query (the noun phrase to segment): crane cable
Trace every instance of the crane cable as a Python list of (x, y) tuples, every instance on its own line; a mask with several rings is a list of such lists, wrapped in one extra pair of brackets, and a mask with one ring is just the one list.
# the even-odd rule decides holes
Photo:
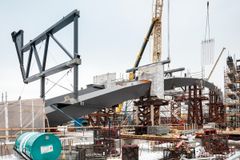
[(70, 119), (76, 123), (81, 126), (80, 122), (79, 122), (74, 118), (68, 114), (67, 114), (56, 106), (57, 105), (52, 105), (49, 107), (51, 107), (56, 110), (63, 114), (65, 116)]
[[(167, 18), (168, 18), (167, 22), (168, 32), (168, 38), (167, 36), (168, 40), (168, 58), (166, 59), (170, 60), (170, 0), (168, 0), (168, 14)], [(170, 67), (170, 63), (168, 63), (168, 70)]]
[(72, 92), (72, 90), (68, 89), (70, 88), (64, 87), (64, 86), (57, 83), (53, 81), (48, 78), (46, 78), (47, 81), (52, 83), (55, 84), (61, 88), (62, 88), (68, 91)]
[[(63, 76), (59, 78), (57, 82), (52, 85), (53, 86), (49, 88), (45, 93), (45, 95), (51, 91), (54, 87), (58, 85), (59, 87), (59, 82), (66, 76), (67, 76), (70, 71), (71, 73), (71, 70), (72, 68), (66, 72)], [(62, 87), (63, 87), (63, 86), (62, 85)], [(65, 87), (64, 86), (64, 88), (65, 88)], [(68, 90), (68, 89), (67, 88), (67, 90)]]
[[(68, 91), (72, 92), (72, 90), (68, 89), (68, 88), (61, 85), (53, 81), (48, 78), (46, 78), (48, 81), (54, 84), (55, 84), (60, 87)], [(57, 60), (56, 59), (52, 53), (53, 52), (49, 52), (49, 54), (53, 61), (57, 64), (58, 64)], [(69, 83), (70, 86), (72, 86), (72, 85), (73, 84)], [(68, 71), (67, 75), (69, 73)], [(71, 73), (71, 70), (70, 71)], [(74, 87), (72, 87), (72, 88), (73, 88)]]
[[(210, 29), (209, 14), (209, 1), (207, 1), (207, 7), (206, 22), (205, 28), (204, 41), (201, 43), (205, 42), (205, 43), (209, 41), (210, 41)], [(204, 79), (205, 75), (205, 69), (204, 65), (205, 59), (204, 57), (206, 56), (202, 55), (201, 60), (201, 66), (202, 70), (201, 68), (202, 72), (201, 70), (202, 74), (202, 79)]]

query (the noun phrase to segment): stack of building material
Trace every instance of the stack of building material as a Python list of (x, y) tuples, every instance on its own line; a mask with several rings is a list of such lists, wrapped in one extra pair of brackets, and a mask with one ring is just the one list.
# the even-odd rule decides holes
[(97, 140), (93, 147), (93, 152), (96, 153), (103, 154), (104, 153), (105, 154), (106, 153), (106, 149), (107, 149), (105, 145), (104, 144), (100, 144), (99, 140), (98, 142)]
[(110, 88), (115, 85), (116, 79), (116, 73), (108, 73), (106, 74), (98, 75), (94, 76), (93, 81), (94, 84), (103, 85), (107, 88)]
[(203, 125), (203, 129), (215, 129), (216, 127), (216, 123), (212, 122), (208, 123)]
[(160, 126), (148, 126), (147, 129), (147, 134), (158, 135), (164, 135), (169, 133), (170, 131), (169, 127), (168, 126), (164, 126), (162, 125)]
[[(75, 159), (82, 160), (105, 160), (106, 158), (106, 154), (105, 156), (106, 150), (103, 145), (98, 145), (92, 144), (88, 145), (84, 144), (86, 145), (78, 145), (76, 146), (76, 150), (78, 153), (77, 158)], [(98, 152), (95, 151), (97, 150)]]
[(135, 135), (140, 135), (147, 134), (147, 126), (136, 126), (135, 129)]
[(118, 128), (116, 128), (110, 127), (112, 128), (104, 127), (106, 128), (101, 128), (99, 131), (99, 137), (102, 137), (100, 138), (105, 137), (111, 138), (118, 139), (119, 139), (119, 133), (120, 133)]
[(122, 160), (138, 160), (139, 158), (138, 151), (139, 153), (139, 147), (136, 145), (124, 145), (122, 148)]
[(116, 149), (115, 139), (118, 139), (119, 137), (119, 129), (111, 127), (111, 128), (106, 127), (98, 130), (95, 130), (94, 135), (94, 144), (98, 146), (103, 146), (101, 147), (96, 147), (94, 148), (94, 152), (98, 153), (102, 153), (103, 151), (103, 149), (101, 148), (104, 148), (104, 151), (106, 155), (114, 155), (118, 154), (117, 150)]
[(202, 144), (204, 147), (206, 151), (207, 151), (211, 154), (219, 154), (228, 153), (229, 151), (228, 140), (227, 136), (211, 135), (204, 135), (202, 139)]
[(86, 158), (86, 149), (82, 148), (84, 149), (80, 148), (79, 151), (79, 152), (78, 156), (79, 160), (85, 160)]
[[(115, 140), (110, 138), (105, 138), (107, 139), (101, 139), (95, 140), (95, 145), (99, 145), (100, 146), (101, 144), (104, 149), (105, 147), (105, 154), (108, 155), (117, 154), (115, 142)], [(103, 151), (102, 150), (100, 147), (95, 147), (94, 150), (95, 148), (94, 152), (98, 153)]]

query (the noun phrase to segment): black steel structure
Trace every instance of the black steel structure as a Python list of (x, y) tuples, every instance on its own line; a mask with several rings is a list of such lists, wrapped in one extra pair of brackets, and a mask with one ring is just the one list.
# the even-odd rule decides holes
[[(220, 92), (221, 92), (214, 84), (202, 79), (186, 77), (175, 77), (177, 78), (173, 77), (175, 78), (168, 78), (164, 79), (164, 91), (173, 89), (177, 87), (182, 87), (186, 86), (197, 85), (199, 86), (208, 88), (212, 90), (217, 90)], [(219, 94), (222, 95), (222, 93)]]
[[(223, 95), (220, 89), (217, 88), (214, 84), (202, 79), (186, 77), (180, 77), (178, 78), (172, 78), (164, 79), (164, 90), (171, 90), (175, 88), (182, 88), (182, 89), (185, 93), (185, 94), (181, 96), (175, 98), (179, 101), (183, 101), (187, 102), (188, 106), (188, 110), (187, 123), (190, 124), (196, 124), (200, 127), (204, 122), (215, 122), (219, 124), (223, 123), (224, 121), (224, 114)], [(207, 101), (210, 103), (206, 103), (209, 107), (209, 112), (208, 116), (204, 116), (203, 111), (203, 101)], [(208, 88), (209, 90), (209, 97), (204, 96), (202, 92), (203, 88)]]
[[(131, 99), (135, 99), (149, 94), (151, 82), (147, 81), (141, 81), (129, 82), (126, 84), (117, 85), (117, 83), (115, 87), (109, 89), (99, 85), (89, 85), (86, 89), (78, 90), (78, 67), (81, 63), (80, 55), (78, 53), (78, 25), (79, 11), (76, 9), (56, 23), (34, 39), (28, 43), (24, 45), (24, 31), (20, 30), (17, 32), (12, 32), (12, 38), (16, 48), (17, 54), (24, 83), (29, 83), (41, 79), (41, 98), (45, 99), (45, 79), (46, 77), (57, 73), (70, 68), (74, 68), (73, 78), (74, 80), (74, 86), (73, 93), (70, 93), (46, 100), (45, 103), (46, 108), (46, 112), (49, 122), (51, 126), (55, 126), (75, 119), (83, 115), (89, 114), (102, 108), (106, 107), (110, 107), (118, 104), (124, 101)], [(65, 62), (61, 64), (58, 64), (51, 68), (46, 68), (48, 54), (49, 42), (50, 38), (60, 47), (69, 58), (70, 60)], [(57, 39), (54, 35), (56, 33), (73, 22), (73, 53), (68, 51)], [(30, 72), (32, 63), (32, 59), (33, 55), (35, 57), (39, 71), (38, 73), (34, 73), (30, 77)], [(45, 43), (43, 57), (44, 58), (40, 59), (40, 55), (35, 47), (44, 41)], [(28, 62), (27, 63), (26, 67), (24, 62)]]
[[(78, 96), (78, 67), (81, 63), (80, 55), (78, 53), (78, 26), (79, 10), (74, 10), (69, 14), (56, 23), (41, 34), (32, 40), (28, 43), (24, 45), (24, 32), (25, 31), (21, 30), (17, 32), (12, 32), (12, 38), (15, 45), (21, 70), (22, 76), (24, 83), (29, 83), (41, 79), (41, 98), (45, 99), (45, 79), (46, 77), (57, 73), (70, 68), (74, 68), (73, 88), (74, 97), (77, 98)], [(51, 68), (46, 69), (47, 58), (48, 56), (49, 40), (51, 37), (55, 43), (59, 46), (70, 59), (71, 60), (64, 62), (66, 63), (59, 64)], [(71, 23), (73, 23), (73, 52), (69, 52), (56, 38), (54, 35), (56, 33)], [(40, 72), (33, 74), (35, 75), (30, 76), (30, 67), (32, 63), (32, 58), (33, 54), (35, 57), (39, 71)], [(38, 52), (36, 46), (42, 42), (45, 41), (45, 43), (43, 59), (41, 60)], [(27, 66), (24, 66), (24, 61), (27, 61)], [(27, 55), (24, 54), (29, 54)]]
[(110, 88), (102, 88), (98, 86), (93, 85), (89, 86), (85, 89), (79, 91), (78, 101), (74, 102), (71, 101), (71, 96), (70, 94), (62, 96), (56, 97), (52, 99), (46, 101), (47, 106), (46, 109), (46, 114), (48, 118), (50, 126), (54, 126), (61, 125), (65, 123), (80, 117), (94, 112), (106, 107), (110, 107), (118, 104), (128, 100), (137, 99), (143, 97), (149, 96), (151, 83), (150, 81), (136, 81), (132, 82), (128, 82), (120, 84)]

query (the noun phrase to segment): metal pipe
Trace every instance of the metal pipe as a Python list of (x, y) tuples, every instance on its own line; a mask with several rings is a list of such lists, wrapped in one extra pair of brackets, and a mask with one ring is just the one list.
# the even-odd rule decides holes
[(141, 66), (140, 66), (126, 70), (126, 73), (133, 72), (135, 71), (133, 70), (137, 71), (140, 67), (144, 67), (155, 64), (160, 63), (163, 65), (166, 64), (170, 63), (170, 60), (168, 59), (166, 60), (165, 60), (158, 62), (153, 63)]
[(184, 71), (186, 69), (183, 67), (179, 68), (173, 69), (165, 71), (164, 70), (164, 74), (169, 74), (177, 72)]

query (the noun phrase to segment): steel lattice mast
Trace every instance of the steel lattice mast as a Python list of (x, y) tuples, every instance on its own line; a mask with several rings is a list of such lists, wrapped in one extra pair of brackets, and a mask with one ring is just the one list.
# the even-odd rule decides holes
[(156, 20), (156, 24), (155, 24), (153, 32), (153, 55), (152, 60), (153, 62), (157, 62), (161, 60), (162, 51), (162, 23), (161, 18), (162, 20), (163, 4), (163, 0), (156, 0), (155, 2), (155, 6), (153, 16), (153, 20)]

